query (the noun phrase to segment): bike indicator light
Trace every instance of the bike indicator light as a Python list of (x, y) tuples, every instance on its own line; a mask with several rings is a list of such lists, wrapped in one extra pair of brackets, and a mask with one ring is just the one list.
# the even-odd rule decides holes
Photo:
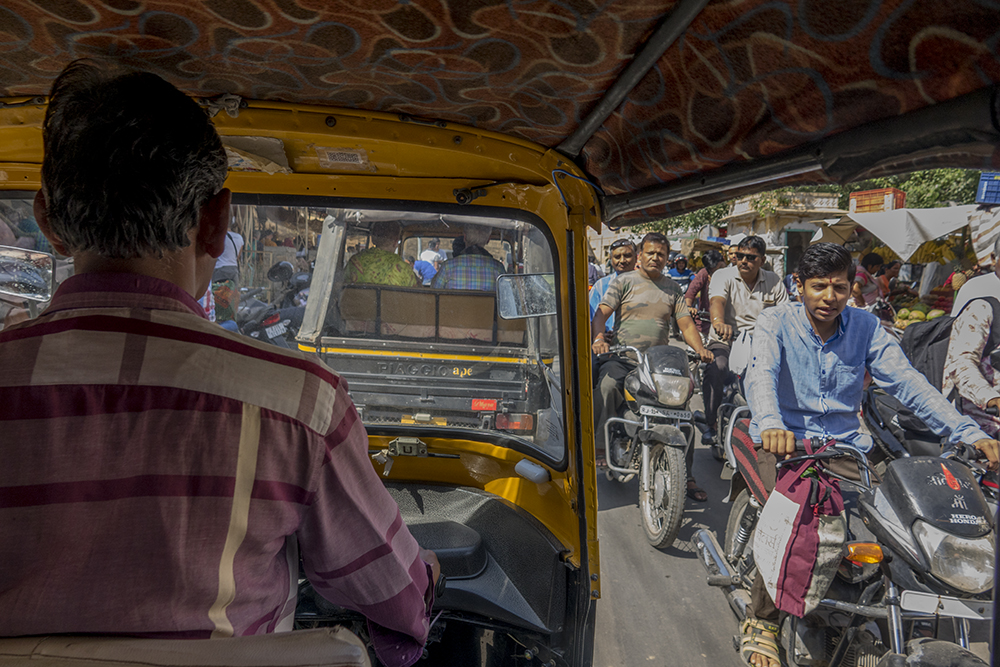
[(496, 428), (500, 430), (515, 431), (522, 431), (531, 430), (534, 425), (534, 419), (532, 414), (521, 414), (497, 413), (495, 420)]
[(497, 399), (472, 399), (471, 409), (475, 411), (495, 411), (497, 408)]
[(847, 552), (846, 559), (858, 564), (874, 564), (883, 561), (883, 553), (880, 546), (874, 543), (855, 542), (847, 545)]

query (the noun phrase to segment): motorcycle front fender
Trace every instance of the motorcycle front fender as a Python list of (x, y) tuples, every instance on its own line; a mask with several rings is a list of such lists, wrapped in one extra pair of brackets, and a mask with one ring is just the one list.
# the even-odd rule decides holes
[(649, 429), (641, 429), (638, 434), (638, 438), (640, 442), (650, 444), (662, 444), (668, 446), (686, 448), (688, 444), (687, 440), (682, 431), (676, 427), (665, 424), (652, 424)]

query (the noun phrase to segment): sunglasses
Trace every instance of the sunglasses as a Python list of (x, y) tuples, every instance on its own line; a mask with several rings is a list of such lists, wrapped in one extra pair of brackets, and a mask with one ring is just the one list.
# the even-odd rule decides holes
[(735, 256), (739, 261), (755, 261), (760, 259), (760, 255), (737, 252), (736, 251)]
[(626, 239), (620, 239), (613, 242), (610, 246), (610, 250), (614, 250), (621, 247), (633, 247), (632, 242)]

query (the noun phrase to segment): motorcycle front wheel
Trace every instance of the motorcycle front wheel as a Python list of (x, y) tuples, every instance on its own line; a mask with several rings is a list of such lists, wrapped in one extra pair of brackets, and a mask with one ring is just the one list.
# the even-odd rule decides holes
[(643, 528), (651, 545), (657, 549), (669, 546), (674, 542), (680, 527), (683, 511), (687, 476), (683, 449), (658, 444), (650, 447), (649, 473), (650, 480), (647, 491), (643, 491), (643, 485), (640, 484), (639, 505)]

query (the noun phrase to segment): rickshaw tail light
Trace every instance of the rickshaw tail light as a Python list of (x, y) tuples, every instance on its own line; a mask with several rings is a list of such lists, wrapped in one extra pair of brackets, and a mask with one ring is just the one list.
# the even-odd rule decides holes
[(529, 414), (497, 413), (495, 421), (496, 428), (500, 430), (517, 431), (524, 431), (531, 430), (534, 425), (534, 420), (533, 415)]
[(877, 544), (873, 543), (855, 542), (847, 545), (847, 550), (846, 559), (858, 564), (874, 564), (883, 561), (883, 553), (881, 547)]

